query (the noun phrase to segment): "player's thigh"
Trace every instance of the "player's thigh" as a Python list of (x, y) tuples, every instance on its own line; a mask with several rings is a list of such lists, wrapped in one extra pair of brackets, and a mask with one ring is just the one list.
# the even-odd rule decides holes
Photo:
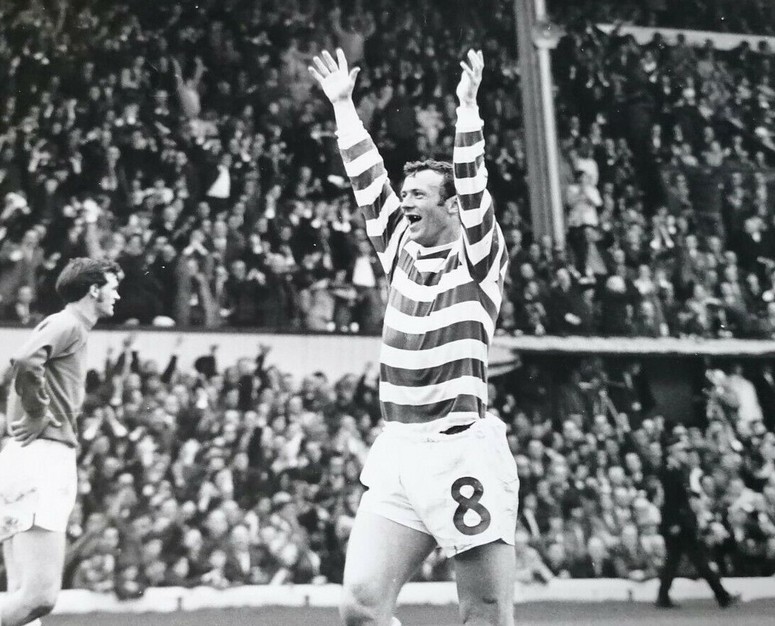
[(456, 581), (461, 613), (464, 619), (477, 619), (483, 622), (500, 626), (512, 626), (514, 622), (514, 613), (513, 598), (515, 578), (515, 556), (513, 547), (500, 540), (464, 551), (454, 557)]
[(66, 537), (64, 532), (46, 530), (38, 527), (32, 529), (14, 536), (12, 541), (13, 558), (17, 566), (16, 576), (18, 588), (25, 592), (29, 592), (53, 602), (61, 588), (66, 546)]
[(401, 588), (433, 550), (436, 544), (430, 535), (390, 520), (367, 510), (360, 509), (357, 514), (349, 539), (343, 581), (346, 593), (354, 600), (374, 605), (387, 603), (392, 605)]

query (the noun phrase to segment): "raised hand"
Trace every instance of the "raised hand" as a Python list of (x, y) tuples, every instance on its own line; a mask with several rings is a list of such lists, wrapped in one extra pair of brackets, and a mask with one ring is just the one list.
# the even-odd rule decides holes
[(337, 60), (335, 60), (328, 51), (324, 50), (321, 55), (313, 58), (314, 67), (308, 66), (311, 74), (319, 84), (332, 104), (338, 102), (351, 100), (355, 83), (355, 79), (360, 70), (358, 67), (348, 71), (347, 61), (342, 50), (336, 49)]
[(478, 89), (482, 79), (482, 74), (484, 66), (483, 56), (481, 50), (476, 51), (472, 49), (468, 52), (467, 57), (468, 63), (461, 61), (462, 75), (456, 90), (456, 94), (461, 104), (461, 105), (475, 106)]

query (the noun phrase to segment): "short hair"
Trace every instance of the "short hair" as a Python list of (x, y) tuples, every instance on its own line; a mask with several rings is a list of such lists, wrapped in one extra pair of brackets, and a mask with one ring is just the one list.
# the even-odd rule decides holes
[(112, 273), (120, 280), (124, 274), (119, 265), (113, 261), (105, 259), (93, 259), (85, 257), (78, 257), (70, 260), (61, 272), (56, 282), (55, 288), (57, 293), (65, 303), (77, 302), (87, 295), (92, 285), (103, 286), (108, 282), (107, 275)]
[(456, 195), (453, 166), (451, 162), (440, 161), (432, 159), (409, 162), (405, 164), (403, 169), (404, 177), (414, 175), (422, 171), (430, 170), (440, 174), (443, 178), (440, 188), (440, 196), (442, 202)]

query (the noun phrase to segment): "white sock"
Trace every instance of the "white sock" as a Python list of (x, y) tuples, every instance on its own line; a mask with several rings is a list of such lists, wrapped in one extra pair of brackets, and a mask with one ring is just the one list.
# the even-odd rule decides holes
[(402, 626), (401, 622), (395, 617), (392, 617), (391, 625), (389, 626)]

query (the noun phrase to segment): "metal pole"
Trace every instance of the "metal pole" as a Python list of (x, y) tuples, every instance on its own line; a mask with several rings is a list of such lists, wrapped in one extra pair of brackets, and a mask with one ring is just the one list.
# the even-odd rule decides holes
[[(539, 70), (539, 78), (541, 94), (542, 114), (544, 125), (544, 133), (543, 140), (545, 144), (548, 171), (546, 172), (548, 185), (548, 192), (552, 222), (552, 234), (555, 245), (565, 247), (565, 220), (562, 194), (559, 175), (559, 165), (558, 144), (554, 103), (553, 84), (551, 69), (550, 46), (536, 45)], [(546, 22), (547, 16), (545, 0), (535, 0), (535, 16), (538, 23)]]
[(530, 190), (530, 207), (534, 234), (538, 237), (549, 235), (555, 245), (565, 247), (565, 226), (562, 193), (559, 177), (559, 158), (552, 83), (550, 50), (556, 46), (557, 40), (551, 29), (547, 29), (545, 0), (514, 0), (515, 31), (520, 59), (522, 99), (525, 127), (525, 141), (528, 154), (528, 178)]

